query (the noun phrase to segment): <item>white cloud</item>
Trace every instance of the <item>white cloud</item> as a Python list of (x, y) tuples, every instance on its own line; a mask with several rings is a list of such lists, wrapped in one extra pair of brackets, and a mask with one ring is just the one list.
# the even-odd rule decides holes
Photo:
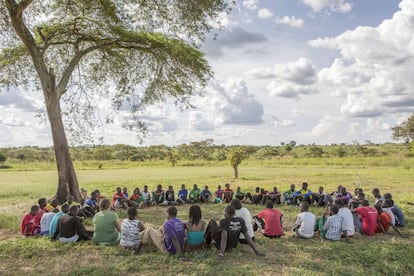
[(280, 24), (288, 25), (292, 27), (296, 27), (299, 28), (303, 27), (304, 22), (303, 19), (299, 18), (297, 18), (294, 16), (284, 16), (282, 17), (278, 17), (275, 19), (275, 23)]
[(258, 6), (257, 6), (259, 2), (259, 0), (244, 0), (243, 2), (243, 6), (247, 8), (247, 9), (254, 10), (258, 9)]
[(296, 108), (292, 110), (292, 113), (294, 117), (299, 118), (297, 117), (302, 117), (304, 115), (304, 111), (299, 109), (296, 109)]
[(190, 115), (188, 119), (189, 127), (191, 130), (200, 131), (209, 131), (214, 130), (214, 125), (204, 117), (202, 113), (197, 111), (193, 111), (195, 112), (190, 112)]
[(276, 64), (273, 72), (276, 78), (270, 82), (267, 86), (268, 91), (270, 96), (277, 97), (300, 99), (302, 95), (307, 95), (317, 93), (316, 85), (318, 80), (315, 69), (309, 60), (304, 58), (301, 58), (296, 61), (285, 64)]
[(237, 78), (230, 78), (225, 82), (217, 81), (212, 81), (209, 86), (205, 90), (204, 97), (195, 100), (194, 104), (198, 110), (201, 110), (205, 114), (205, 118), (217, 125), (226, 125), (230, 124), (241, 125), (254, 125), (261, 124), (263, 121), (262, 117), (264, 113), (263, 109), (263, 105), (253, 98), (255, 97), (248, 93), (248, 89), (244, 80)]
[(274, 72), (271, 68), (253, 68), (249, 70), (244, 74), (249, 78), (252, 79), (266, 79), (273, 78), (276, 76)]
[(352, 5), (349, 1), (343, 0), (302, 0), (302, 2), (306, 5), (311, 7), (312, 8), (314, 12), (320, 12), (326, 10), (333, 12), (340, 13), (347, 13), (351, 11), (352, 9)]
[(271, 18), (273, 15), (273, 13), (269, 10), (267, 8), (263, 8), (263, 9), (258, 10), (258, 17), (261, 18), (265, 19), (266, 18)]
[(404, 0), (400, 3), (400, 11), (396, 12), (392, 18), (384, 21), (376, 27), (361, 26), (351, 31), (345, 32), (335, 37), (317, 39), (309, 42), (310, 46), (318, 48), (338, 49), (342, 57), (335, 60), (331, 66), (320, 71), (318, 76), (320, 81), (331, 94), (345, 98), (340, 110), (342, 114), (355, 117), (375, 117), (390, 113), (414, 111), (414, 81), (412, 77), (414, 73), (414, 5), (412, 1)]
[(286, 119), (279, 119), (278, 117), (274, 116), (273, 117), (273, 125), (277, 127), (291, 127), (295, 126), (295, 124), (292, 120)]

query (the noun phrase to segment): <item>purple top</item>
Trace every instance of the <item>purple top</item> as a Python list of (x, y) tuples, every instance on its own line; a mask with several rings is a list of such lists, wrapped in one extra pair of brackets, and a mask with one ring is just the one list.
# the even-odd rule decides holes
[(165, 246), (168, 252), (172, 254), (176, 254), (176, 249), (175, 249), (173, 244), (172, 239), (175, 235), (180, 245), (181, 249), (182, 249), (184, 244), (185, 230), (185, 225), (180, 219), (176, 218), (170, 218), (164, 225), (164, 240)]
[(215, 197), (218, 198), (222, 199), (223, 193), (224, 192), (221, 188), (219, 191), (218, 189), (215, 193)]

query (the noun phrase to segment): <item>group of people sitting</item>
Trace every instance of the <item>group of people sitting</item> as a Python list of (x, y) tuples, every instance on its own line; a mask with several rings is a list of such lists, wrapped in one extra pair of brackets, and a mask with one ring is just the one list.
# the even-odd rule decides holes
[[(274, 208), (274, 204), (281, 203), (271, 194), (266, 194), (265, 209), (253, 216), (248, 209), (241, 205), (245, 202), (251, 202), (257, 194), (249, 197), (237, 198), (236, 192), (229, 201), (229, 205), (225, 207), (224, 218), (218, 222), (214, 220), (207, 222), (203, 221), (201, 207), (196, 203), (205, 202), (200, 193), (197, 201), (183, 201), (192, 203), (189, 209), (189, 218), (187, 224), (177, 217), (177, 208), (171, 205), (166, 211), (167, 220), (160, 229), (145, 226), (137, 217), (139, 204), (131, 204), (132, 199), (125, 194), (128, 190), (118, 188), (111, 201), (101, 196), (98, 190), (91, 193), (91, 198), (82, 198), (83, 204), (74, 201), (73, 196), (69, 195), (59, 211), (57, 199), (48, 202), (45, 198), (38, 199), (38, 204), (31, 207), (30, 212), (22, 218), (21, 233), (26, 236), (48, 236), (53, 240), (64, 242), (74, 242), (90, 240), (99, 245), (109, 245), (118, 244), (127, 249), (138, 251), (143, 245), (153, 244), (162, 252), (173, 254), (183, 258), (183, 250), (191, 250), (213, 245), (218, 249), (221, 258), (226, 252), (237, 247), (238, 243), (248, 244), (257, 255), (262, 256), (255, 243), (255, 232), (260, 232), (265, 238), (280, 238), (284, 233), (282, 212)], [(302, 189), (291, 194), (285, 193), (278, 198), (287, 204), (299, 204), (300, 212), (297, 216), (293, 229), (299, 238), (312, 238), (317, 230), (326, 240), (338, 240), (344, 236), (346, 240), (354, 235), (356, 231), (366, 235), (373, 235), (378, 232), (386, 233), (391, 227), (401, 234), (397, 227), (404, 227), (404, 217), (401, 210), (394, 203), (390, 194), (381, 195), (377, 188), (372, 191), (376, 200), (374, 206), (369, 206), (362, 189), (356, 189), (354, 196), (346, 191), (344, 187), (338, 187), (336, 192), (325, 194), (321, 188), (318, 193), (311, 193), (307, 188), (307, 183), (303, 183)], [(317, 218), (309, 210), (309, 206), (315, 203), (319, 206), (326, 206), (326, 211), (322, 216)], [(93, 213), (93, 231), (86, 230), (82, 217), (87, 217)], [(120, 222), (117, 214), (113, 209), (127, 207), (127, 218)], [(115, 196), (123, 194), (122, 201)], [(148, 204), (149, 196), (143, 204)], [(156, 190), (162, 190), (159, 184)], [(167, 191), (163, 194), (168, 199)], [(82, 189), (82, 197), (86, 194)], [(147, 186), (143, 191), (147, 193)], [(230, 189), (227, 183), (226, 190)]]

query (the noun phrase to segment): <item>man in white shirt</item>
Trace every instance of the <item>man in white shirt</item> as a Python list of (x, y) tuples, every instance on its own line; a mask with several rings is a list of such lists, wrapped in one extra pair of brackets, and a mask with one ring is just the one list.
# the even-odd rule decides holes
[(336, 201), (335, 199), (335, 205), (339, 208), (338, 215), (342, 217), (343, 217), (342, 225), (342, 229), (343, 231), (347, 231), (347, 237), (351, 237), (355, 234), (355, 230), (354, 221), (352, 213), (348, 207), (346, 207), (341, 199), (337, 199)]
[(300, 207), (301, 213), (298, 214), (297, 217), (293, 231), (295, 231), (299, 237), (304, 238), (312, 238), (314, 235), (314, 228), (316, 220), (316, 219), (315, 215), (309, 212), (309, 204), (307, 201), (303, 201), (300, 203)]

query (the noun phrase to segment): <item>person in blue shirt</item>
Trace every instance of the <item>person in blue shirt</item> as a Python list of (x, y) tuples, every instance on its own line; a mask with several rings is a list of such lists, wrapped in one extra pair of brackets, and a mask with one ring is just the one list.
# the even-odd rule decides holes
[(56, 231), (60, 217), (68, 213), (70, 207), (68, 203), (67, 205), (66, 203), (61, 206), (61, 212), (56, 213), (49, 225), (49, 236), (51, 239), (54, 235)]
[(180, 189), (177, 195), (177, 200), (176, 200), (178, 204), (183, 204), (188, 202), (188, 191), (185, 186), (185, 184), (182, 184)]
[(202, 191), (201, 192), (201, 197), (200, 195), (201, 202), (208, 203), (206, 202), (211, 202), (212, 198), (212, 194), (207, 185), (206, 185)]
[(308, 183), (303, 181), (301, 190), (296, 191), (293, 195), (293, 200), (294, 204), (298, 204), (303, 201), (307, 201), (310, 205), (311, 203), (311, 201), (312, 191), (308, 189)]

